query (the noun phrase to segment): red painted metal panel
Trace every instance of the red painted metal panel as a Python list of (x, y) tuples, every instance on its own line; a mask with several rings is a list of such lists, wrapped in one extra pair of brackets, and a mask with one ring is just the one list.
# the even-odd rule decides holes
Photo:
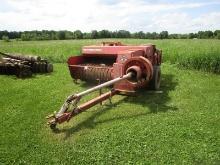
[(67, 60), (68, 65), (73, 65), (80, 64), (84, 62), (84, 57), (82, 56), (71, 56), (68, 60), (68, 62)]
[(144, 56), (144, 51), (140, 49), (128, 49), (130, 50), (121, 51), (119, 52), (117, 58), (116, 62), (118, 63), (122, 63), (122, 64), (124, 63), (129, 59), (133, 57)]
[(99, 55), (104, 56), (117, 56), (117, 54), (121, 51), (129, 50), (130, 49), (132, 50), (137, 49), (142, 50), (144, 51), (146, 56), (152, 56), (154, 52), (154, 46), (150, 45), (145, 45), (147, 46), (84, 46), (82, 50), (82, 54), (86, 56), (95, 56)]

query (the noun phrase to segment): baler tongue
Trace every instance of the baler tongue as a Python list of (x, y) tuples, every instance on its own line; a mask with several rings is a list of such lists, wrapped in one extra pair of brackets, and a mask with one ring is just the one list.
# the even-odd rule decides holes
[(55, 111), (55, 113), (48, 116), (46, 118), (51, 120), (47, 123), (49, 124), (51, 129), (55, 129), (56, 128), (56, 124), (59, 123), (60, 124), (66, 121), (68, 122), (71, 118), (82, 112), (99, 103), (105, 100), (110, 98), (116, 94), (120, 92), (114, 89), (95, 98), (90, 100), (87, 102), (79, 106), (78, 105), (79, 102), (82, 97), (88, 94), (101, 89), (112, 85), (116, 83), (126, 79), (130, 79), (136, 76), (137, 74), (133, 72), (135, 71), (130, 71), (125, 75), (121, 77), (116, 78), (94, 87), (86, 90), (80, 93), (76, 94), (70, 95), (62, 106), (59, 112), (57, 114)]

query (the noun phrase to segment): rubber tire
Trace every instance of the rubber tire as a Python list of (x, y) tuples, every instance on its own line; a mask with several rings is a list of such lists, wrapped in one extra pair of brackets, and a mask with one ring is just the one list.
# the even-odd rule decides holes
[(48, 63), (46, 67), (47, 73), (53, 72), (53, 65), (54, 64)]
[(150, 89), (155, 90), (159, 90), (160, 86), (161, 78), (161, 71), (160, 66), (156, 66), (158, 65), (154, 66), (153, 67), (153, 75), (152, 79), (149, 84)]
[(44, 63), (39, 63), (39, 68), (40, 66), (39, 70), (40, 68), (40, 73), (44, 73), (44, 69), (45, 71), (44, 67)]

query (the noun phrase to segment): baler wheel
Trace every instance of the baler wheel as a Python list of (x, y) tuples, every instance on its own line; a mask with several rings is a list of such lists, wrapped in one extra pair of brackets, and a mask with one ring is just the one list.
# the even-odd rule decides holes
[(160, 86), (161, 78), (161, 71), (160, 66), (153, 66), (153, 75), (152, 79), (149, 84), (150, 89), (155, 90), (159, 90)]

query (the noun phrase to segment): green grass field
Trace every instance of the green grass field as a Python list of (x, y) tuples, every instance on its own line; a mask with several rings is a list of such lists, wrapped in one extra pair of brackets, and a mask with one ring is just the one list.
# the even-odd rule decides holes
[[(220, 41), (214, 40), (161, 40), (157, 41), (141, 40), (121, 40), (125, 43), (136, 44), (150, 42), (154, 43), (164, 51), (164, 62), (162, 66), (162, 78), (161, 87), (162, 93), (153, 93), (149, 91), (142, 91), (137, 97), (115, 96), (112, 100), (112, 106), (107, 100), (103, 106), (96, 106), (74, 118), (70, 122), (58, 126), (60, 131), (53, 133), (47, 125), (45, 117), (53, 112), (58, 110), (68, 95), (84, 90), (89, 87), (86, 83), (74, 84), (71, 78), (66, 63), (67, 57), (72, 54), (79, 54), (82, 45), (93, 44), (102, 40), (81, 40), (79, 41), (58, 41), (14, 42), (6, 43), (0, 42), (0, 51), (12, 52), (28, 54), (37, 54), (48, 58), (54, 62), (54, 72), (50, 74), (39, 74), (27, 79), (18, 79), (14, 76), (0, 75), (0, 147), (0, 164), (98, 164), (220, 164), (220, 84), (220, 75), (211, 73), (196, 70), (194, 69), (205, 69), (193, 67), (193, 65), (180, 67), (184, 59), (183, 54), (190, 59), (204, 58), (208, 55), (214, 55), (215, 59), (219, 59), (220, 51)], [(95, 93), (86, 98), (91, 98), (99, 94)], [(193, 70), (189, 70), (184, 67), (193, 68)]]

